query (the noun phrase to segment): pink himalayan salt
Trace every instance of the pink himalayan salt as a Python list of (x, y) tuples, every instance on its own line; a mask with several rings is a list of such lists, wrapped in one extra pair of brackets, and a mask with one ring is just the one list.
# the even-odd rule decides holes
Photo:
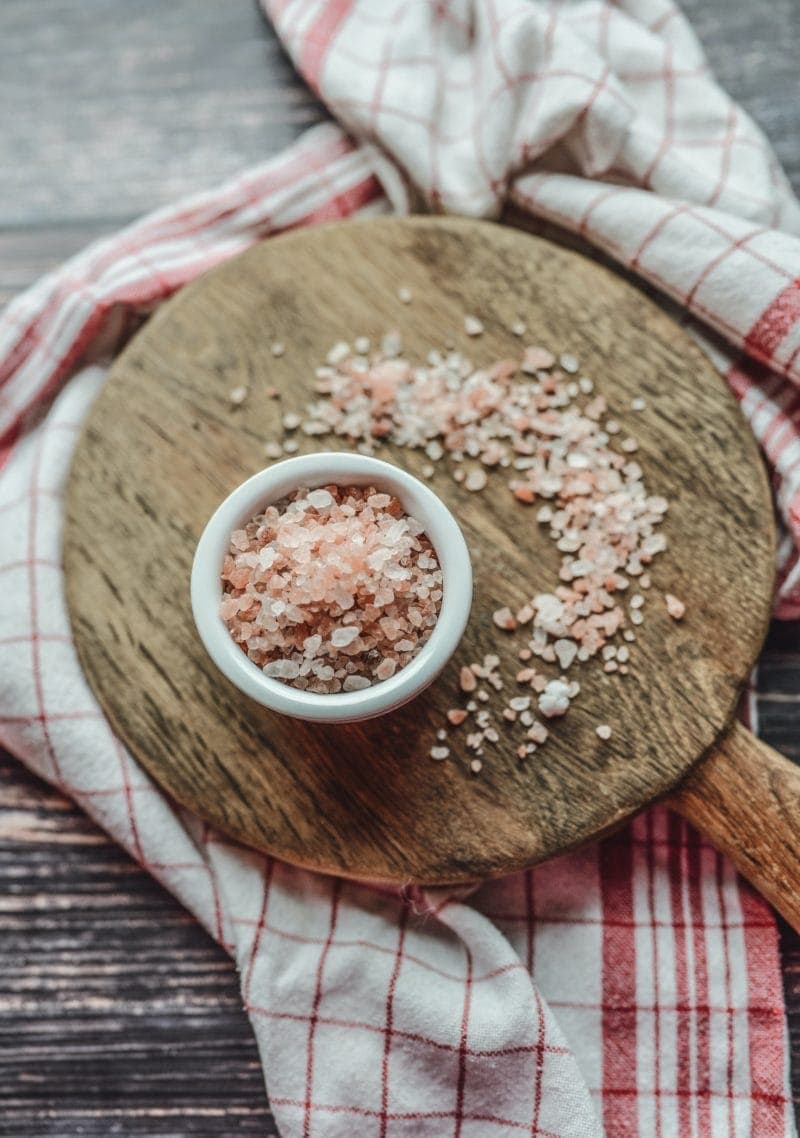
[(399, 500), (374, 488), (328, 486), (298, 491), (291, 499), (267, 508), (233, 534), (221, 573), (224, 592), (220, 612), (235, 642), (266, 675), (302, 689), (322, 693), (355, 691), (388, 679), (418, 654), (436, 622), (442, 596), (442, 575), (435, 552), (417, 519), (405, 514)]
[[(501, 359), (476, 367), (454, 348), (430, 352), (422, 365), (404, 356), (399, 334), (385, 336), (376, 350), (356, 345), (360, 359), (345, 342), (337, 345), (317, 373), (318, 400), (305, 408), (304, 434), (336, 433), (370, 454), (382, 439), (422, 451), (432, 466), (445, 459), (454, 480), (473, 492), (481, 492), (488, 483), (487, 469), (508, 468), (508, 489), (523, 506), (534, 506), (535, 522), (545, 526), (561, 555), (560, 573), (551, 590), (510, 611), (529, 639), (514, 651), (520, 661), (540, 660), (563, 671), (597, 658), (616, 636), (632, 642), (632, 628), (645, 620), (641, 602), (624, 604), (629, 585), (650, 586), (646, 568), (668, 545), (658, 528), (669, 505), (665, 498), (647, 493), (642, 468), (632, 459), (637, 445), (589, 378), (580, 374), (580, 361), (569, 353), (558, 356), (540, 345), (527, 346), (517, 359)], [(574, 694), (542, 672), (535, 671), (528, 682), (551, 717), (564, 714)], [(627, 665), (602, 656), (601, 668), (627, 674)], [(484, 689), (467, 705), (468, 715), (491, 698)], [(481, 746), (487, 724), (468, 734)], [(468, 695), (477, 690), (473, 675), (461, 689)], [(667, 602), (677, 614), (679, 600)], [(642, 399), (631, 410), (644, 409)], [(504, 633), (514, 632), (509, 620)]]
[(666, 592), (665, 597), (665, 602), (668, 614), (675, 620), (681, 620), (685, 614), (686, 608), (685, 604), (678, 598), (672, 594)]

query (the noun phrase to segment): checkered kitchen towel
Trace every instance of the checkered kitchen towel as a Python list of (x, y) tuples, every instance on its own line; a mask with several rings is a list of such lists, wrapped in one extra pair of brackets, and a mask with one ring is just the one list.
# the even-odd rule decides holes
[(577, 232), (686, 309), (737, 396), (772, 465), (778, 511), (784, 526), (779, 613), (800, 614), (800, 209), (759, 129), (715, 86), (696, 40), (679, 11), (666, 0), (437, 0), (266, 0), (269, 13), (302, 72), (348, 129), (317, 127), (285, 154), (220, 188), (161, 211), (80, 255), (12, 303), (0, 323), (0, 575), (0, 738), (33, 769), (72, 796), (189, 907), (237, 960), (277, 1122), (285, 1138), (572, 1136), (780, 1136), (793, 1134), (776, 929), (769, 909), (681, 819), (654, 808), (612, 839), (465, 896), (377, 889), (315, 876), (241, 849), (170, 803), (113, 736), (82, 676), (72, 646), (61, 579), (62, 492), (77, 431), (104, 377), (103, 363), (159, 301), (200, 272), (277, 231), (326, 219), (418, 207), (495, 216), (505, 204)]

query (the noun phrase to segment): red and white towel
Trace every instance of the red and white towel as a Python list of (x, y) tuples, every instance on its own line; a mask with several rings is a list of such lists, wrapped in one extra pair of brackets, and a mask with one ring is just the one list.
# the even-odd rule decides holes
[(281, 157), (96, 244), (17, 299), (0, 320), (0, 739), (33, 769), (72, 796), (189, 907), (238, 961), (245, 1003), (259, 1042), (273, 1111), (285, 1138), (575, 1136), (770, 1138), (794, 1134), (776, 928), (770, 911), (711, 847), (662, 807), (648, 812), (616, 837), (531, 871), (453, 895), (375, 889), (308, 874), (234, 845), (169, 802), (113, 736), (79, 670), (63, 599), (61, 561), (62, 493), (78, 429), (104, 379), (104, 362), (158, 302), (200, 272), (275, 232), (332, 218), (418, 207), (496, 216), (506, 204), (573, 231), (646, 279), (681, 308), (733, 388), (773, 468), (777, 507), (784, 526), (779, 613), (800, 615), (800, 209), (760, 131), (714, 84), (697, 41), (676, 7), (663, 0), (548, 2), (544, 0), (266, 0), (267, 9), (298, 66), (350, 133), (332, 125), (316, 128)]

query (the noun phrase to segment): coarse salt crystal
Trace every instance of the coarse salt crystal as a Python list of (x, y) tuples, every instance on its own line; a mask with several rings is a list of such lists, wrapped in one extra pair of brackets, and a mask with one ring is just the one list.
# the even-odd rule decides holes
[(487, 476), (484, 470), (477, 468), (468, 472), (464, 481), (464, 485), (467, 490), (473, 492), (478, 492), (484, 489), (487, 483)]
[(556, 361), (555, 356), (548, 350), (539, 346), (529, 346), (525, 351), (521, 367), (523, 371), (528, 374), (534, 374), (538, 371), (551, 369), (554, 365)]
[(306, 501), (317, 510), (327, 509), (333, 505), (335, 500), (332, 494), (323, 488), (319, 488), (309, 492), (306, 497)]
[(469, 667), (463, 666), (460, 671), (460, 677), (459, 681), (461, 690), (466, 693), (475, 691), (477, 687), (477, 680), (473, 671)]
[(330, 365), (335, 366), (341, 363), (351, 355), (350, 345), (344, 341), (340, 341), (332, 347), (327, 356), (327, 361)]
[(248, 390), (247, 386), (241, 385), (232, 389), (229, 394), (229, 400), (232, 405), (237, 406), (242, 404), (245, 400), (248, 394)]
[(567, 639), (557, 639), (553, 647), (560, 666), (563, 670), (567, 670), (574, 661), (577, 655), (578, 650), (578, 646), (573, 640)]
[(300, 672), (300, 667), (296, 662), (285, 659), (277, 659), (265, 665), (263, 669), (265, 675), (272, 678), (277, 678), (285, 680), (289, 680), (297, 677)]
[(678, 598), (672, 594), (667, 593), (664, 598), (668, 614), (675, 620), (681, 620), (685, 614), (686, 608), (685, 604)]
[(611, 738), (612, 730), (610, 726), (606, 724), (601, 724), (596, 727), (596, 734), (601, 740), (606, 741)]
[(397, 662), (392, 658), (385, 658), (378, 665), (375, 671), (376, 678), (380, 681), (384, 681), (392, 677), (395, 673), (397, 666)]
[(468, 335), (473, 337), (481, 335), (484, 331), (484, 325), (478, 318), (472, 315), (467, 315), (464, 319), (464, 329), (467, 334)]
[(342, 648), (350, 645), (359, 637), (359, 628), (350, 626), (334, 629), (330, 637), (330, 641), (333, 646), (337, 648)]
[(365, 676), (354, 674), (346, 676), (342, 684), (342, 691), (347, 692), (356, 691), (365, 689), (371, 686), (371, 682), (369, 678)]
[(509, 631), (513, 631), (517, 626), (517, 622), (514, 616), (508, 607), (504, 607), (497, 610), (493, 613), (493, 622), (499, 628)]
[(543, 692), (539, 696), (538, 704), (540, 712), (547, 718), (552, 718), (564, 715), (568, 709), (570, 704), (569, 685), (560, 680), (551, 680), (546, 685)]

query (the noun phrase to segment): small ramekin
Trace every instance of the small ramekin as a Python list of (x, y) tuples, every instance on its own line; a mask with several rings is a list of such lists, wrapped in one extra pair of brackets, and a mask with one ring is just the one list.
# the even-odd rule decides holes
[[(220, 505), (207, 524), (197, 544), (191, 576), (191, 601), (194, 619), (203, 645), (220, 671), (246, 695), (274, 711), (300, 719), (328, 723), (357, 721), (380, 716), (406, 704), (432, 683), (452, 655), (466, 628), (472, 602), (472, 570), (467, 544), (452, 513), (429, 487), (402, 469), (384, 461), (353, 453), (330, 452), (296, 457), (277, 462), (239, 485)], [(219, 612), (222, 596), (221, 569), (232, 531), (243, 526), (252, 516), (301, 487), (311, 489), (327, 484), (364, 486), (369, 484), (397, 496), (407, 513), (420, 520), (437, 554), (443, 575), (443, 596), (437, 623), (417, 656), (391, 678), (361, 690), (346, 693), (322, 694), (300, 690), (264, 675), (233, 640)]]

